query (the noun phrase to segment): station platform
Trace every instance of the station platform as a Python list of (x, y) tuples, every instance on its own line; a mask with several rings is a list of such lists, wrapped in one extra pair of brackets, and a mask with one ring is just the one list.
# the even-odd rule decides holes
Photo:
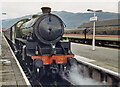
[(96, 48), (93, 52), (92, 47), (93, 46), (89, 45), (75, 43), (71, 43), (71, 47), (72, 51), (75, 55), (75, 57), (78, 61), (82, 61), (86, 62), (102, 67), (118, 73), (119, 71), (119, 54), (120, 50), (118, 49), (103, 47), (97, 47), (96, 45)]
[(8, 44), (5, 38), (3, 36), (2, 43), (2, 56), (0, 56), (0, 86), (9, 86), (7, 85), (12, 86), (19, 86), (23, 85), (25, 86), (29, 85), (29, 82), (25, 76), (25, 75), (22, 70), (22, 69), (19, 64), (19, 62), (15, 59), (15, 55), (13, 55), (13, 51), (12, 53), (11, 49)]

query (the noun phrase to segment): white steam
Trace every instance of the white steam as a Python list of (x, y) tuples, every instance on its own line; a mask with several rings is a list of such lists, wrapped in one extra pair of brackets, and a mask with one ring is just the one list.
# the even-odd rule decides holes
[(73, 65), (70, 70), (69, 77), (70, 81), (71, 81), (76, 85), (102, 85), (102, 84), (90, 78), (84, 77), (81, 72), (81, 75), (80, 72), (79, 72), (82, 67), (81, 66)]
[[(79, 72), (82, 70), (82, 66), (73, 65), (70, 70), (69, 74), (68, 74), (68, 77), (66, 77), (67, 79), (69, 79), (73, 84), (75, 84), (75, 85), (103, 85), (103, 84), (92, 79), (94, 79), (88, 78), (82, 75), (82, 73)], [(65, 78), (65, 77), (64, 78)]]

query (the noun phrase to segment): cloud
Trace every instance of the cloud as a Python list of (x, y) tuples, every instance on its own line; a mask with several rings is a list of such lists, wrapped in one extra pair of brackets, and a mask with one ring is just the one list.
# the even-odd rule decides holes
[(49, 1), (43, 0), (41, 2), (41, 0), (38, 2), (35, 1), (31, 2), (32, 1), (28, 2), (2, 2), (2, 11), (7, 13), (7, 15), (3, 18), (11, 18), (20, 17), (25, 15), (34, 14), (40, 12), (41, 10), (40, 8), (44, 6), (48, 6), (52, 8), (52, 11), (61, 11), (76, 12), (74, 13), (79, 12), (87, 12), (88, 7), (89, 8), (94, 9), (102, 9), (103, 11), (114, 12), (118, 12), (118, 6), (117, 4), (119, 3), (115, 2), (91, 2), (87, 1), (89, 2), (75, 2), (77, 1), (71, 2), (72, 1), (66, 2), (58, 2), (58, 0), (57, 1), (53, 0), (52, 2), (48, 0)]

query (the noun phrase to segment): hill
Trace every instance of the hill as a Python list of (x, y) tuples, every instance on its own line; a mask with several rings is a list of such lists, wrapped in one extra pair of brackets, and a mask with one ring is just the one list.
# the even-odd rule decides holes
[[(93, 17), (93, 13), (75, 13), (63, 11), (53, 11), (52, 13), (57, 15), (63, 20), (67, 27), (65, 28), (68, 29), (74, 29), (78, 27), (83, 23), (85, 22), (89, 22), (91, 16), (92, 17)], [(114, 19), (118, 19), (118, 13), (103, 12), (99, 12), (95, 14), (98, 16), (99, 21), (109, 20)], [(31, 18), (33, 16), (31, 15), (26, 15), (28, 16), (19, 17), (21, 18), (10, 19), (2, 20), (2, 23), (3, 29), (6, 29), (12, 26), (13, 25), (19, 20), (27, 18)], [(40, 14), (42, 13), (37, 13)]]

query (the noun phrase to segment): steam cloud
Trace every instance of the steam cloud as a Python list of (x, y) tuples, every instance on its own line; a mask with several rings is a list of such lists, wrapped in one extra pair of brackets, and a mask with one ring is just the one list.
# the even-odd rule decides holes
[[(68, 74), (68, 77), (63, 77), (69, 79), (73, 84), (75, 84), (75, 85), (99, 85), (99, 87), (101, 86), (101, 87), (104, 87), (102, 86), (103, 84), (99, 82), (96, 81), (90, 78), (88, 78), (82, 75), (82, 72), (80, 72), (82, 70), (82, 67), (80, 65), (78, 66), (78, 65), (76, 65), (75, 64), (71, 67), (69, 74)], [(79, 86), (82, 87), (82, 86)], [(84, 86), (83, 87), (84, 87)]]

